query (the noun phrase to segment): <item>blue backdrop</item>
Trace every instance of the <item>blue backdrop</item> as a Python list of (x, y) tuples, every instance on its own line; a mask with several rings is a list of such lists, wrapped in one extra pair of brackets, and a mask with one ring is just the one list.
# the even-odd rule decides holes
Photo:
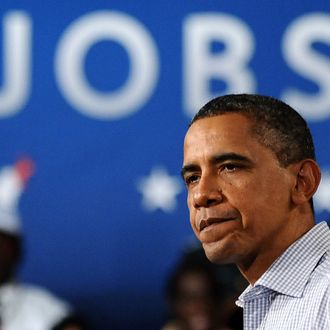
[(34, 162), (37, 169), (20, 201), (20, 212), (23, 218), (27, 254), (20, 275), (23, 280), (44, 285), (79, 307), (99, 329), (157, 329), (162, 324), (164, 313), (163, 287), (167, 274), (183, 249), (193, 238), (188, 221), (185, 190), (179, 176), (182, 159), (182, 143), (186, 128), (193, 113), (210, 98), (220, 94), (236, 92), (253, 92), (270, 95), (283, 99), (300, 111), (310, 124), (315, 140), (318, 160), (324, 173), (321, 188), (316, 198), (317, 220), (329, 218), (330, 206), (330, 1), (261, 1), (173, 1), (125, 0), (65, 1), (37, 0), (25, 2), (2, 0), (0, 4), (1, 47), (0, 131), (0, 166), (11, 164), (21, 157), (29, 156)]

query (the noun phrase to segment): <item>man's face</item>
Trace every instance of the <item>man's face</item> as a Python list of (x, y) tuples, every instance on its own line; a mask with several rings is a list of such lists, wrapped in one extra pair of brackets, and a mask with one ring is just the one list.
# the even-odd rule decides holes
[(214, 327), (215, 317), (217, 311), (217, 307), (212, 290), (212, 285), (209, 278), (201, 272), (192, 270), (193, 271), (188, 271), (182, 274), (179, 280), (177, 290), (177, 297), (174, 303), (175, 312), (178, 319), (182, 321), (184, 329), (206, 330)]
[(250, 128), (250, 120), (241, 114), (226, 114), (198, 120), (190, 127), (186, 135), (184, 145), (184, 161), (182, 173), (187, 186), (188, 192), (187, 202), (190, 213), (190, 223), (196, 235), (201, 242), (209, 259), (215, 263), (232, 262), (245, 265), (252, 262), (267, 251), (280, 249), (290, 234), (288, 218), (291, 206), (290, 192), (295, 187), (295, 177), (294, 172), (280, 166), (275, 155), (271, 150), (260, 144), (252, 134)]

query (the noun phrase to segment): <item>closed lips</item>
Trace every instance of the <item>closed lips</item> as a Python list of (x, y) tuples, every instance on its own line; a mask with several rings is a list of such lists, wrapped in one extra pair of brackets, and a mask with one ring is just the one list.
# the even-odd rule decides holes
[(202, 219), (199, 226), (199, 231), (201, 231), (205, 228), (213, 224), (222, 223), (228, 221), (236, 219), (232, 217), (228, 218), (230, 217), (226, 218), (214, 218)]

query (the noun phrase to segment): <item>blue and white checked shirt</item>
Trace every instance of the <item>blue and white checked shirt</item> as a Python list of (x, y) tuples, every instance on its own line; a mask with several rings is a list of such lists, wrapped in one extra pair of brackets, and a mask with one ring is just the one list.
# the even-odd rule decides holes
[(244, 329), (264, 329), (269, 330), (296, 329), (330, 329), (330, 231), (326, 223), (322, 222), (315, 226), (302, 237), (291, 245), (270, 267), (255, 284), (252, 288), (251, 284), (240, 296), (237, 305), (244, 308)]

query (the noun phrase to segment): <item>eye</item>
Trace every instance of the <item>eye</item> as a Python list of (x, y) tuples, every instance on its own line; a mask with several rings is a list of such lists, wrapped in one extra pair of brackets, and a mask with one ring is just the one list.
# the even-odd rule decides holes
[(240, 165), (233, 163), (227, 163), (222, 165), (222, 169), (226, 171), (227, 172), (232, 172), (236, 171), (241, 168), (241, 165)]
[(198, 181), (199, 180), (199, 176), (194, 174), (193, 175), (189, 175), (184, 178), (185, 184), (188, 186)]

